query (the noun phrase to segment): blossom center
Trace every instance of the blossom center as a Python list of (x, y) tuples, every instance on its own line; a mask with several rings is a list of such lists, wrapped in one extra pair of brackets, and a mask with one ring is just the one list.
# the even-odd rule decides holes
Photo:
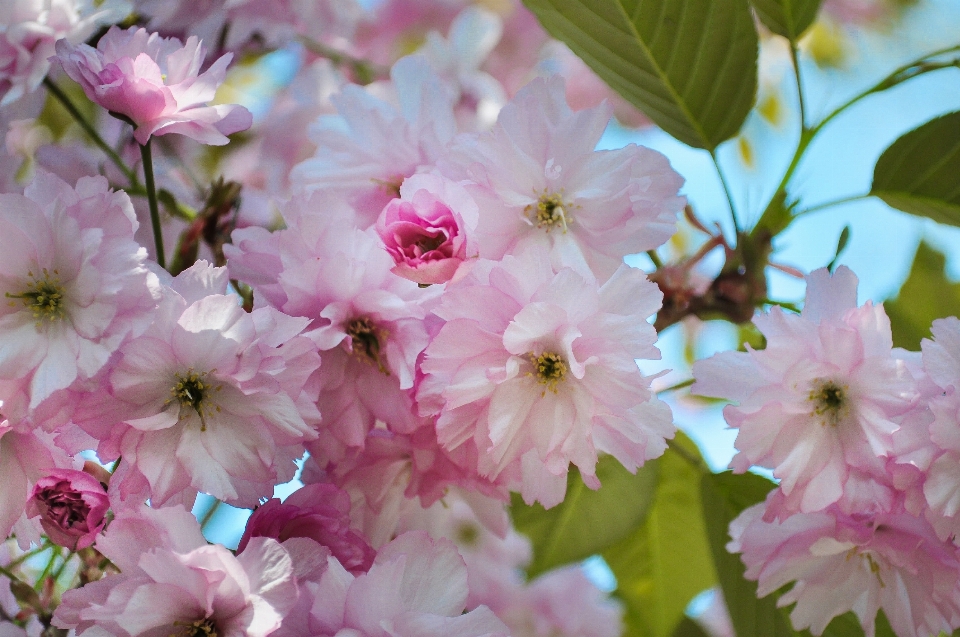
[(545, 352), (537, 356), (530, 352), (529, 356), (534, 366), (538, 382), (546, 386), (552, 393), (557, 393), (557, 386), (564, 379), (567, 369), (567, 365), (564, 359), (559, 355), (552, 352)]
[(345, 332), (350, 336), (352, 353), (362, 359), (377, 366), (382, 373), (389, 376), (389, 372), (382, 359), (380, 338), (386, 335), (367, 317), (360, 317), (352, 320), (348, 323)]
[[(198, 373), (191, 369), (184, 374), (175, 374), (176, 382), (171, 389), (172, 398), (179, 402), (181, 410), (180, 419), (184, 418), (184, 409), (188, 410), (192, 409), (198, 416), (201, 422), (201, 431), (206, 431), (206, 421), (205, 417), (210, 408), (209, 399), (205, 400), (210, 390), (219, 391), (223, 386), (213, 386), (204, 380), (208, 372)], [(215, 406), (215, 410), (219, 412), (221, 410), (219, 406)]]
[(419, 250), (421, 255), (438, 249), (447, 239), (442, 233), (439, 233), (435, 236), (425, 236), (417, 240), (416, 246)]
[[(36, 277), (32, 271), (28, 273), (31, 280), (27, 285), (26, 290), (19, 294), (6, 293), (6, 297), (12, 299), (20, 299), (24, 306), (29, 308), (38, 326), (46, 319), (52, 323), (61, 320), (65, 317), (64, 300), (65, 289), (60, 280), (58, 270), (53, 270), (52, 274), (45, 267), (42, 272), (42, 277)], [(11, 301), (9, 305), (15, 305), (16, 301)]]
[(560, 225), (565, 233), (571, 218), (568, 210), (569, 206), (565, 204), (560, 193), (554, 193), (550, 194), (544, 193), (539, 198), (536, 204), (531, 204), (525, 207), (525, 211), (531, 222), (539, 228), (544, 228), (547, 232)]
[(181, 624), (182, 628), (178, 631), (170, 635), (170, 637), (218, 637), (218, 630), (212, 618), (205, 618), (185, 625)]
[(848, 387), (831, 380), (815, 379), (812, 385), (808, 398), (813, 404), (813, 413), (821, 419), (821, 424), (836, 427), (842, 421), (849, 411)]

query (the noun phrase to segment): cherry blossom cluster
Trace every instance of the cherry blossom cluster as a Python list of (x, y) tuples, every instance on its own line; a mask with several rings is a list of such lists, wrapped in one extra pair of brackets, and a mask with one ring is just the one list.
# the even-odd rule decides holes
[[(531, 559), (529, 543), (509, 527), (509, 492), (551, 508), (563, 501), (571, 467), (595, 490), (598, 456), (611, 454), (631, 472), (662, 454), (675, 429), (669, 407), (657, 399), (636, 360), (660, 358), (651, 318), (661, 307), (662, 293), (623, 257), (657, 248), (675, 233), (683, 180), (660, 153), (641, 147), (595, 150), (614, 112), (607, 102), (574, 111), (561, 75), (534, 76), (535, 53), (547, 40), (531, 15), (517, 6), (508, 17), (475, 6), (449, 12), (418, 54), (399, 58), (392, 47), (419, 3), (389, 2), (374, 19), (351, 2), (83, 2), (18, 0), (0, 43), (18, 49), (0, 62), (7, 139), (3, 183), (27, 183), (0, 195), (0, 433), (0, 530), (20, 545), (65, 546), (81, 561), (80, 587), (65, 591), (55, 612), (33, 620), (84, 635), (418, 635), (619, 635), (622, 612), (574, 566), (526, 582), (520, 573)], [(245, 107), (216, 100), (235, 53), (298, 42), (308, 62), (261, 125)], [(68, 135), (54, 142), (29, 103), (36, 94), (70, 104), (69, 85), (99, 111), (87, 123), (100, 150)], [(253, 511), (236, 551), (206, 541), (191, 510), (200, 492)], [(227, 176), (200, 197), (186, 186), (201, 145), (227, 145), (230, 135), (249, 130), (247, 145), (224, 164)], [(356, 63), (346, 75), (310, 52), (332, 46)], [(532, 45), (527, 58), (498, 59), (498, 42)], [(273, 489), (297, 476), (307, 485), (281, 502)], [(164, 268), (164, 234), (177, 236), (175, 259)], [(112, 27), (133, 8), (145, 26)], [(365, 72), (379, 79), (366, 85), (348, 82)], [(157, 189), (170, 219), (158, 220)], [(159, 149), (155, 186), (150, 148)], [(217, 215), (240, 210), (229, 223)]]
[(737, 430), (737, 454), (731, 464), (736, 473), (763, 466), (780, 481), (764, 502), (745, 510), (731, 525), (729, 550), (742, 554), (748, 578), (759, 581), (758, 594), (763, 597), (792, 582), (793, 587), (778, 600), (781, 605), (795, 604), (790, 614), (794, 626), (820, 635), (833, 617), (852, 610), (872, 637), (878, 610), (882, 609), (897, 635), (918, 637), (951, 632), (960, 625), (960, 548), (957, 544), (960, 474), (956, 469), (960, 442), (957, 437), (960, 407), (955, 396), (960, 380), (960, 320), (953, 318), (933, 321), (933, 340), (923, 340), (921, 353), (892, 348), (891, 326), (882, 305), (857, 305), (857, 277), (843, 265), (832, 274), (823, 268), (808, 275), (806, 304), (798, 315), (776, 308), (753, 319), (766, 341), (765, 349), (721, 353), (695, 364), (695, 393), (732, 400), (723, 413), (728, 424)]

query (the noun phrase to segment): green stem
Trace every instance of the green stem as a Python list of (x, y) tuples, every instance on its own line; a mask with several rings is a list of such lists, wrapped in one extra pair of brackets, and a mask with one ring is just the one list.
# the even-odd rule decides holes
[(12, 581), (22, 581), (17, 575), (13, 573), (5, 567), (0, 566), (0, 574)]
[(135, 173), (125, 163), (115, 150), (107, 144), (91, 124), (86, 119), (63, 90), (47, 76), (43, 82), (48, 91), (55, 97), (93, 141), (108, 157), (126, 177), (131, 185), (137, 185), (138, 181)]
[(40, 546), (37, 548), (22, 554), (10, 561), (7, 568), (14, 568), (29, 559), (47, 550), (51, 545), (50, 543), (42, 541)]
[(804, 94), (802, 86), (802, 82), (798, 51), (796, 43), (791, 40), (790, 45), (791, 55), (796, 79), (801, 125), (801, 131), (806, 130), (806, 112)]
[(709, 152), (722, 185), (728, 203), (736, 237), (739, 237), (740, 231), (740, 227), (732, 194), (730, 187), (719, 163), (715, 150), (711, 149)]
[(39, 576), (34, 587), (38, 592), (42, 590), (43, 582), (52, 570), (56, 562), (57, 558), (61, 556), (60, 547), (51, 545), (51, 556), (42, 572)]
[[(816, 125), (810, 128), (802, 127), (800, 139), (793, 158), (780, 183), (774, 193), (774, 197), (785, 190), (793, 176), (812, 140), (832, 121), (841, 114), (865, 98), (875, 93), (886, 90), (915, 77), (933, 71), (954, 66), (960, 64), (957, 60), (943, 63), (934, 63), (923, 65), (924, 61), (928, 59), (953, 52), (960, 51), (960, 45), (955, 45), (925, 55), (898, 68), (865, 91), (856, 95), (835, 109)], [(799, 68), (795, 61), (795, 67), (798, 73), (798, 86), (799, 84)]]
[(337, 67), (349, 66), (357, 76), (361, 83), (369, 83), (377, 78), (389, 78), (390, 68), (378, 65), (366, 60), (354, 57), (339, 50), (309, 38), (301, 37), (300, 41), (306, 49), (318, 56), (328, 59)]
[(666, 393), (674, 391), (688, 387), (694, 384), (695, 379), (691, 378), (657, 391), (657, 395), (658, 397)]
[(838, 205), (869, 199), (873, 195), (867, 194), (862, 194), (860, 195), (850, 196), (821, 203), (801, 210), (794, 213), (794, 217), (798, 217)]
[(211, 520), (219, 507), (223, 502), (217, 498), (210, 507), (204, 514), (200, 521), (201, 531), (205, 530), (206, 526)]
[(646, 252), (648, 256), (651, 260), (655, 268), (659, 269), (663, 267), (662, 261), (658, 255), (655, 250), (650, 250)]
[(674, 440), (671, 439), (666, 441), (669, 448), (682, 458), (689, 464), (702, 473), (710, 473), (711, 471), (702, 460), (689, 452)]
[(159, 213), (157, 195), (154, 180), (151, 146), (152, 139), (149, 139), (145, 145), (140, 145), (144, 174), (155, 244), (157, 262), (162, 268), (166, 269), (163, 241), (162, 237)]

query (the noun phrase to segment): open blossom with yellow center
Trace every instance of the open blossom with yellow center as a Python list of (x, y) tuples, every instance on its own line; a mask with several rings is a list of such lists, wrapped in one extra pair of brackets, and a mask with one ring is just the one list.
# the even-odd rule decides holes
[(311, 395), (303, 383), (319, 367), (319, 358), (307, 338), (299, 334), (309, 321), (288, 317), (268, 308), (245, 312), (234, 297), (226, 294), (226, 271), (201, 262), (179, 275), (157, 313), (157, 319), (149, 332), (127, 344), (110, 377), (111, 395), (118, 401), (110, 416), (99, 416), (98, 407), (82, 409), (77, 424), (102, 437), (96, 418), (118, 418), (125, 425), (110, 428), (106, 445), (118, 445), (124, 461), (150, 485), (150, 499), (157, 505), (186, 490), (203, 491), (230, 502), (251, 506), (272, 494), (273, 485), (288, 479), (296, 469), (293, 460), (302, 454), (302, 443), (316, 437), (312, 426), (319, 421), (315, 390)]
[(16, 420), (33, 415), (34, 409), (57, 391), (69, 388), (75, 381), (93, 378), (131, 331), (146, 324), (155, 303), (144, 264), (147, 254), (133, 239), (137, 223), (128, 195), (111, 191), (106, 180), (98, 177), (81, 178), (73, 187), (51, 174), (41, 173), (23, 194), (0, 194), (0, 221), (5, 229), (0, 234), (0, 351), (0, 381), (13, 381), (5, 386), (11, 395), (0, 395), (7, 417)]
[(488, 132), (457, 137), (438, 166), (445, 176), (466, 185), (481, 211), (475, 235), (480, 257), (496, 260), (507, 254), (515, 254), (532, 244), (544, 246), (569, 257), (573, 256), (585, 261), (596, 278), (603, 282), (617, 270), (626, 255), (655, 249), (676, 232), (676, 218), (686, 201), (678, 192), (684, 181), (664, 156), (653, 150), (631, 144), (616, 150), (595, 150), (613, 112), (607, 104), (574, 112), (567, 104), (564, 83), (559, 76), (532, 80), (501, 110), (496, 125)]
[(670, 410), (656, 399), (636, 364), (637, 358), (659, 358), (655, 331), (644, 319), (658, 310), (663, 295), (640, 271), (623, 266), (602, 287), (589, 275), (568, 267), (554, 268), (546, 248), (533, 248), (516, 257), (507, 257), (499, 263), (480, 261), (466, 278), (448, 288), (435, 312), (445, 323), (426, 351), (422, 369), (426, 375), (417, 391), (420, 407), (436, 414), (439, 444), (452, 452), (467, 444), (478, 446), (478, 474), (520, 492), (527, 502), (538, 501), (549, 507), (563, 500), (570, 463), (575, 464), (589, 487), (600, 486), (595, 474), (598, 453), (610, 453), (631, 470), (662, 453), (674, 430)]
[(820, 510), (832, 504), (856, 501), (862, 490), (888, 483), (885, 460), (895, 452), (893, 433), (900, 428), (900, 419), (913, 408), (920, 395), (904, 361), (899, 359), (892, 347), (891, 327), (882, 306), (857, 306), (857, 278), (848, 268), (841, 266), (833, 275), (823, 268), (807, 276), (807, 300), (800, 316), (775, 308), (753, 320), (766, 339), (766, 349), (722, 353), (694, 364), (694, 393), (728, 399), (734, 402), (723, 410), (727, 423), (738, 430), (736, 445), (738, 452), (730, 466), (739, 473), (754, 465), (771, 468), (780, 482), (781, 498), (771, 512), (772, 517)]

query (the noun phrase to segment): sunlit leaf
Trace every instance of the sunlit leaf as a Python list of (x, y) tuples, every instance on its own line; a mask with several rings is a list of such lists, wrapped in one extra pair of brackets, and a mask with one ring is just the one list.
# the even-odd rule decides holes
[(683, 617), (685, 608), (694, 596), (715, 585), (717, 578), (712, 561), (701, 509), (700, 476), (705, 469), (694, 465), (701, 458), (695, 444), (679, 432), (674, 442), (684, 450), (683, 455), (670, 448), (660, 460), (656, 496), (643, 524), (628, 537), (602, 554), (617, 578), (618, 586), (616, 594), (625, 603), (627, 631), (629, 636), (669, 637)]
[(932, 321), (937, 318), (960, 315), (960, 284), (949, 281), (945, 274), (946, 258), (926, 243), (921, 243), (917, 251), (910, 274), (895, 299), (884, 303), (885, 309), (891, 321), (894, 345), (917, 351), (922, 338), (930, 338), (930, 329)]
[(564, 42), (616, 91), (640, 109), (664, 130), (686, 144), (710, 150), (737, 134), (754, 103), (757, 85), (757, 34), (747, 0), (524, 0), (550, 34)]
[(954, 112), (937, 118), (902, 136), (883, 152), (875, 167), (871, 194), (880, 198), (891, 206), (908, 213), (929, 218), (941, 223), (960, 226), (960, 117), (960, 112)]
[(603, 485), (596, 492), (586, 487), (575, 467), (569, 472), (566, 498), (562, 503), (548, 510), (537, 504), (528, 507), (516, 493), (510, 507), (515, 527), (530, 538), (533, 544), (534, 558), (527, 574), (532, 577), (548, 569), (589, 557), (622, 540), (642, 523), (652, 501), (657, 481), (657, 461), (647, 462), (635, 475), (630, 473), (612, 456), (601, 457), (597, 467), (597, 475)]
[(723, 593), (737, 637), (791, 637), (795, 634), (786, 618), (776, 605), (776, 593), (761, 599), (757, 599), (757, 583), (744, 578), (745, 568), (739, 556), (729, 553), (725, 548), (730, 539), (728, 531), (730, 522), (744, 509), (762, 501), (775, 485), (770, 480), (754, 474), (736, 475), (728, 472), (720, 474), (704, 474), (701, 483), (702, 504), (710, 546)]
[(814, 21), (822, 0), (750, 0), (759, 18), (768, 29), (795, 42)]
[(673, 633), (672, 637), (708, 637), (707, 633), (694, 621), (688, 617), (684, 617)]

